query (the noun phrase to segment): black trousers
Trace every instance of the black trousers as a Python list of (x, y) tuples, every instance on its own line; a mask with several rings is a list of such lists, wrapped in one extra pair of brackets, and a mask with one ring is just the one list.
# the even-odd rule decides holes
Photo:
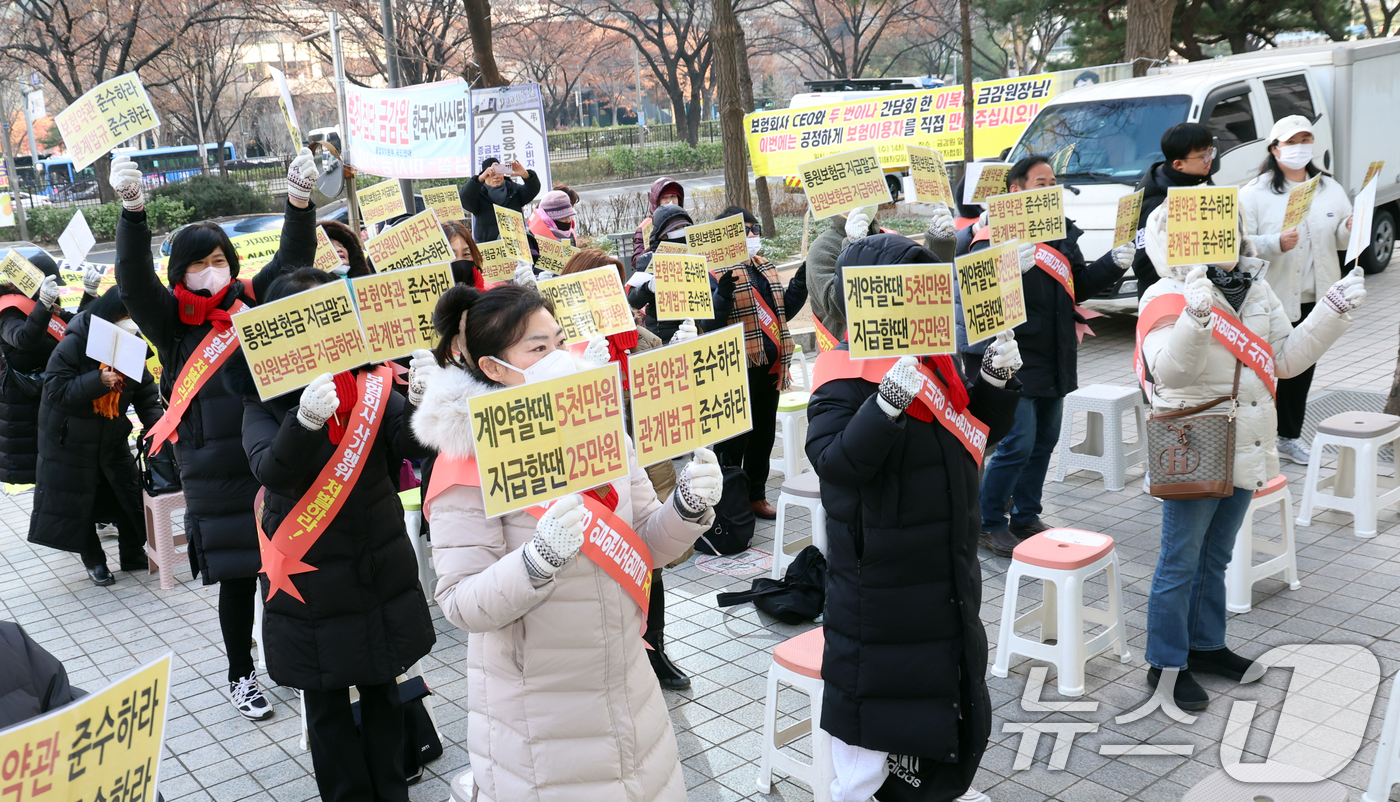
[(663, 581), (663, 568), (655, 568), (652, 572), (652, 584), (649, 598), (646, 624), (647, 628), (645, 635), (646, 639), (654, 639), (663, 635), (665, 626), (665, 603)]
[[(1277, 435), (1281, 438), (1298, 438), (1301, 433), (1306, 412), (1306, 404), (1315, 371), (1315, 365), (1295, 377), (1277, 380), (1276, 385)], [(1295, 327), (1312, 312), (1316, 303), (1302, 303), (1301, 307), (1300, 320), (1292, 323)]]
[(222, 579), (219, 591), (219, 619), (229, 663), (228, 682), (233, 683), (254, 672), (254, 663), (250, 649), (255, 619), (255, 595), (258, 591), (257, 577)]
[(131, 519), (126, 510), (121, 504), (107, 479), (99, 473), (93, 512), (93, 527), (89, 529), (79, 555), (85, 567), (94, 567), (107, 564), (106, 555), (95, 529), (97, 523), (110, 523), (118, 529), (119, 559), (122, 564), (133, 564), (145, 560), (145, 534), (144, 521), (139, 523)]
[(775, 439), (776, 417), (780, 394), (777, 388), (777, 376), (771, 372), (771, 365), (748, 368), (751, 419), (754, 425), (751, 431), (718, 444), (714, 448), (720, 464), (743, 468), (748, 480), (750, 501), (759, 501), (766, 498), (771, 455)]
[(408, 788), (404, 772), (404, 713), (396, 684), (391, 683), (357, 686), (360, 695), (361, 729), (354, 724), (348, 690), (303, 691), (310, 748), (317, 785), (323, 802), (408, 802)]

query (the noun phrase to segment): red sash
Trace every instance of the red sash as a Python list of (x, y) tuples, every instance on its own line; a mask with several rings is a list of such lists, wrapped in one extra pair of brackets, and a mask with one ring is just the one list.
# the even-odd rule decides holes
[[(580, 494), (586, 510), (584, 520), (585, 537), (581, 551), (622, 587), (638, 606), (645, 620), (648, 611), (653, 563), (649, 548), (630, 526), (590, 494)], [(442, 492), (453, 486), (480, 487), (479, 469), (475, 457), (459, 458), (442, 453), (435, 462), (423, 506), (424, 517), (429, 519), (431, 501)], [(552, 502), (528, 507), (524, 511), (537, 519), (541, 518)]]
[[(18, 309), (27, 316), (32, 313), (36, 305), (35, 301), (22, 295), (12, 294), (0, 298), (0, 312), (13, 308)], [(50, 319), (47, 330), (55, 339), (61, 341), (66, 334), (66, 323), (55, 313)]]
[[(146, 436), (151, 440), (150, 451), (151, 456), (158, 454), (165, 442), (178, 442), (177, 428), (194, 397), (205, 384), (226, 361), (225, 357), (236, 352), (238, 348), (238, 334), (235, 326), (222, 333), (211, 327), (182, 368), (174, 384), (168, 409)], [(235, 300), (229, 311), (235, 314), (249, 307), (241, 301)]]
[(391, 393), (391, 369), (382, 366), (358, 376), (359, 397), (351, 411), (345, 438), (338, 447), (340, 453), (327, 462), (311, 486), (269, 540), (263, 533), (261, 522), (261, 497), (254, 506), (262, 560), (261, 573), (266, 574), (269, 582), (268, 602), (281, 590), (304, 603), (292, 580), (292, 575), (318, 570), (301, 561), (335, 518), (365, 467)]
[(955, 230), (961, 231), (976, 222), (981, 216), (975, 216), (973, 217), (958, 217), (954, 219)]
[(840, 343), (821, 322), (814, 314), (813, 320), (815, 327), (816, 341), (818, 348), (818, 354), (833, 350)]
[[(982, 463), (987, 441), (989, 427), (967, 411), (957, 412), (948, 400), (947, 388), (927, 366), (920, 364), (918, 370), (924, 381), (916, 399), (930, 410), (934, 418), (959, 440), (980, 467)], [(850, 359), (849, 351), (835, 350), (820, 354), (815, 365), (813, 380), (813, 392), (829, 380), (859, 378), (878, 385), (891, 367), (898, 361), (897, 357), (857, 360)]]
[(770, 373), (778, 376), (778, 390), (783, 390), (782, 373), (783, 356), (781, 324), (773, 311), (763, 298), (760, 292), (754, 287), (752, 294), (755, 300), (756, 310), (760, 330), (775, 346), (778, 357), (773, 363)]
[[(1072, 269), (1067, 260), (1058, 250), (1044, 243), (1037, 243), (1034, 255), (1036, 265), (1054, 278), (1068, 294), (1074, 306), (1074, 312), (1085, 321), (1102, 315), (1077, 304)], [(1092, 330), (1087, 323), (1077, 320), (1075, 324), (1078, 342), (1082, 342), (1084, 335), (1094, 336)]]
[[(1228, 312), (1218, 307), (1212, 307), (1213, 335), (1215, 340), (1228, 349), (1233, 355), (1256, 373), (1272, 395), (1276, 395), (1276, 381), (1274, 373), (1274, 359), (1271, 346)], [(1136, 343), (1134, 357), (1134, 367), (1144, 391), (1151, 397), (1154, 385), (1147, 380), (1145, 362), (1142, 352), (1144, 339), (1156, 324), (1166, 318), (1177, 318), (1185, 308), (1185, 297), (1181, 293), (1160, 294), (1139, 315), (1136, 331)]]

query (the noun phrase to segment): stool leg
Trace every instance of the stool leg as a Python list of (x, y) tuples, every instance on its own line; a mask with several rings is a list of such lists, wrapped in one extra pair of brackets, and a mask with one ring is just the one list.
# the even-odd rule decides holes
[(774, 528), (773, 555), (771, 578), (777, 580), (783, 576), (787, 563), (787, 557), (784, 540), (786, 520), (787, 498), (780, 493), (777, 506), (777, 515)]
[(785, 479), (790, 479), (799, 475), (802, 471), (802, 455), (798, 443), (798, 436), (801, 425), (795, 416), (785, 423), (783, 430), (783, 458), (785, 465), (784, 469)]
[(309, 750), (307, 718), (303, 691), (299, 690), (297, 691), (300, 708), (301, 729), (299, 746), (304, 751)]
[(990, 672), (997, 677), (1004, 678), (1008, 676), (1011, 653), (1011, 643), (1017, 616), (1017, 607), (1021, 574), (1018, 563), (1014, 559), (1008, 569), (1002, 603), (1003, 607), (995, 660)]
[(1296, 524), (1300, 526), (1309, 526), (1319, 480), (1322, 456), (1327, 441), (1321, 436), (1317, 436), (1314, 441), (1303, 487)]
[(775, 422), (775, 443), (781, 444), (784, 449), (784, 453), (782, 457), (774, 458), (770, 456), (770, 471), (776, 471), (784, 473), (784, 479), (793, 478), (786, 474), (785, 470), (786, 466), (786, 431), (789, 423), (785, 420), (784, 414), (780, 412), (777, 414)]
[(1067, 463), (1065, 457), (1070, 451), (1074, 417), (1074, 410), (1067, 404), (1062, 411), (1061, 428), (1056, 450), (1059, 455), (1054, 481), (1063, 483), (1067, 470)]
[(1361, 538), (1371, 538), (1377, 534), (1377, 475), (1378, 449), (1374, 442), (1366, 442), (1360, 446), (1355, 455), (1355, 471), (1357, 479), (1354, 496), (1355, 502), (1354, 524), (1355, 534)]
[(1059, 630), (1059, 612), (1060, 602), (1057, 585), (1049, 580), (1042, 580), (1043, 600), (1040, 612), (1041, 626), (1040, 639), (1042, 643), (1060, 640), (1061, 634)]
[(828, 544), (826, 526), (826, 514), (818, 499), (813, 507), (809, 508), (812, 524), (812, 542), (824, 556), (828, 553)]
[(1362, 802), (1388, 802), (1392, 786), (1400, 781), (1400, 691), (1400, 683), (1393, 679), (1386, 714), (1373, 768), (1367, 790), (1362, 797)]
[(1227, 610), (1233, 613), (1249, 613), (1252, 607), (1252, 579), (1253, 545), (1252, 526), (1254, 511), (1254, 505), (1252, 501), (1250, 507), (1236, 536), (1231, 558), (1227, 566), (1225, 580), (1227, 595)]
[(1087, 659), (1082, 609), (1083, 599), (1083, 589), (1078, 577), (1071, 575), (1064, 579), (1064, 586), (1057, 589), (1061, 597), (1059, 606), (1058, 673), (1058, 688), (1062, 695), (1076, 697), (1084, 694), (1084, 670)]
[(1283, 491), (1281, 509), (1285, 567), (1285, 579), (1288, 583), (1291, 590), (1296, 590), (1302, 588), (1298, 575), (1296, 560), (1296, 549), (1291, 500), (1291, 494), (1286, 487)]
[(1103, 476), (1106, 490), (1119, 491), (1124, 489), (1126, 481), (1125, 459), (1123, 455), (1125, 445), (1123, 441), (1122, 412), (1116, 412), (1105, 416), (1104, 452), (1107, 463)]
[(1340, 446), (1336, 466), (1336, 472), (1334, 476), (1333, 491), (1335, 496), (1354, 499), (1356, 495), (1357, 454), (1355, 448), (1348, 446)]
[(1118, 562), (1116, 552), (1114, 552), (1106, 568), (1106, 578), (1109, 597), (1109, 612), (1117, 631), (1117, 636), (1113, 641), (1115, 655), (1119, 657), (1121, 662), (1128, 663), (1131, 659), (1130, 653), (1127, 648), (1126, 626), (1123, 614), (1121, 579), (1118, 572)]
[(757, 784), (758, 792), (765, 794), (770, 794), (772, 783), (772, 756), (777, 747), (775, 743), (776, 731), (776, 723), (778, 715), (778, 682), (775, 666), (771, 665), (768, 672), (763, 728), (763, 740)]
[(834, 762), (832, 757), (831, 736), (820, 727), (822, 711), (822, 694), (819, 688), (815, 693), (809, 694), (809, 701), (812, 725), (813, 773), (815, 777), (813, 790), (814, 802), (832, 802), (831, 789), (834, 780)]

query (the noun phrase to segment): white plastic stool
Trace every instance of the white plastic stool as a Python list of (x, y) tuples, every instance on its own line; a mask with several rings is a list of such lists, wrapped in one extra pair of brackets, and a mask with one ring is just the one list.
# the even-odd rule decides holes
[(794, 344), (794, 349), (791, 358), (791, 362), (796, 364), (790, 364), (789, 373), (792, 378), (792, 372), (795, 367), (800, 369), (802, 380), (800, 385), (803, 390), (809, 393), (811, 392), (811, 385), (809, 368), (806, 354), (803, 348), (800, 344)]
[[(1126, 469), (1145, 460), (1147, 438), (1144, 414), (1138, 389), (1096, 384), (1078, 389), (1065, 397), (1057, 451), (1058, 455), (1055, 482), (1062, 482), (1068, 472), (1082, 470), (1098, 472), (1102, 476), (1107, 490), (1116, 491), (1125, 488)], [(1138, 440), (1130, 445), (1123, 442), (1122, 416), (1133, 412)], [(1085, 439), (1077, 444), (1072, 443), (1074, 421), (1077, 412), (1087, 413)]]
[(450, 796), (448, 802), (475, 802), (476, 798), (473, 773), (470, 769), (457, 774), (450, 782)]
[(176, 547), (188, 544), (186, 534), (174, 535), (171, 517), (174, 512), (186, 507), (183, 492), (168, 493), (153, 497), (142, 491), (145, 522), (146, 543), (144, 549), (148, 562), (148, 573), (160, 572), (160, 587), (164, 590), (174, 588), (177, 565), (184, 561), (185, 553)]
[[(1381, 448), (1400, 439), (1400, 417), (1380, 413), (1346, 412), (1326, 419), (1318, 424), (1301, 498), (1297, 524), (1308, 527), (1315, 509), (1332, 509), (1351, 513), (1354, 518), (1354, 532), (1360, 538), (1370, 538), (1376, 536), (1378, 512), (1400, 501), (1400, 479), (1378, 476), (1378, 455)], [(1324, 479), (1318, 479), (1325, 446), (1336, 446), (1339, 450), (1334, 474)]]
[[(1280, 475), (1254, 494), (1245, 518), (1236, 537), (1233, 554), (1226, 571), (1227, 609), (1234, 613), (1247, 613), (1252, 609), (1252, 587), (1264, 579), (1283, 573), (1292, 591), (1301, 587), (1297, 572), (1291, 496), (1285, 476)], [(1282, 538), (1278, 543), (1253, 536), (1252, 527), (1254, 512), (1275, 504), (1280, 506)], [(1253, 564), (1254, 553), (1273, 555), (1271, 559), (1257, 565)]]
[(783, 456), (770, 458), (770, 469), (782, 472), (785, 479), (795, 477), (810, 468), (805, 456), (805, 433), (806, 413), (809, 396), (808, 392), (791, 392), (780, 395), (776, 421), (780, 430), (779, 437)]
[(430, 546), (422, 533), (422, 524), (421, 504), (422, 494), (420, 488), (412, 488), (398, 493), (404, 512), (405, 527), (417, 560), (420, 585), (427, 601), (431, 603), (433, 599), (433, 577), (430, 567)]
[[(784, 575), (786, 568), (800, 551), (808, 545), (814, 545), (825, 555), (827, 551), (826, 515), (821, 502), (819, 480), (814, 472), (809, 471), (783, 482), (777, 504), (777, 517), (774, 533), (772, 578), (779, 579)], [(787, 506), (801, 506), (809, 511), (811, 526), (810, 534), (789, 543), (785, 540), (787, 518), (786, 512)]]
[[(1107, 535), (1079, 530), (1056, 528), (1034, 535), (1016, 546), (1006, 578), (997, 654), (991, 673), (998, 677), (1007, 678), (1012, 653), (1051, 663), (1057, 667), (1059, 694), (1075, 697), (1084, 695), (1084, 666), (1090, 658), (1110, 649), (1126, 664), (1129, 660), (1114, 540)], [(1018, 617), (1016, 613), (1021, 577), (1043, 579), (1043, 604)], [(1108, 610), (1101, 610), (1084, 605), (1083, 589), (1087, 579), (1103, 571), (1108, 587)], [(1019, 627), (1040, 624), (1038, 641), (1016, 634)], [(1085, 639), (1084, 622), (1105, 626), (1105, 630), (1091, 639)]]
[(1366, 791), (1362, 797), (1362, 802), (1388, 802), (1392, 787), (1400, 782), (1400, 695), (1397, 691), (1396, 679), (1392, 681), (1389, 701), (1370, 780)]
[[(763, 728), (763, 744), (757, 784), (760, 793), (767, 794), (771, 792), (774, 768), (812, 787), (814, 802), (830, 802), (834, 768), (832, 761), (830, 736), (820, 728), (823, 687), (821, 668), (824, 640), (823, 627), (818, 627), (776, 645), (769, 669)], [(790, 685), (807, 694), (810, 704), (810, 717), (781, 730), (777, 729), (779, 683)], [(780, 747), (799, 739), (810, 732), (812, 738), (813, 763), (804, 763), (781, 751)]]

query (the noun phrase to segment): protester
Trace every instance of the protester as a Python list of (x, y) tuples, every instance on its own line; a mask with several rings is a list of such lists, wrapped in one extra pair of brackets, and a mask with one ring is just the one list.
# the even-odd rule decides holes
[(352, 278), (373, 274), (373, 271), (364, 252), (362, 241), (346, 224), (331, 220), (324, 220), (317, 223), (325, 232), (337, 254), (346, 272), (336, 274)]
[[(1258, 175), (1238, 192), (1245, 229), (1269, 264), (1264, 275), (1294, 327), (1311, 314), (1320, 296), (1343, 275), (1337, 253), (1346, 251), (1352, 224), (1352, 208), (1346, 189), (1312, 162), (1314, 134), (1309, 119), (1294, 114), (1276, 122), (1269, 134), (1269, 150)], [(1277, 382), (1278, 456), (1306, 466), (1310, 460), (1310, 447), (1300, 439), (1315, 366), (1309, 366), (1306, 370)], [(1321, 175), (1306, 218), (1284, 232), (1282, 227), (1290, 193), (1309, 178)]]
[[(392, 380), (385, 367), (319, 375), (304, 390), (262, 402), (246, 362), (239, 358), (228, 369), (226, 383), (243, 394), (242, 441), (253, 477), (263, 486), (255, 507), (262, 544), (271, 556), (288, 528), (312, 539), (299, 561), (310, 568), (297, 573), (290, 555), (280, 573), (263, 559), (264, 647), (271, 679), (281, 685), (302, 690), (313, 767), (321, 798), (327, 801), (372, 799), (404, 802), (408, 797), (404, 766), (404, 714), (395, 679), (429, 652), (436, 634), (419, 580), (416, 557), (406, 533), (394, 478), (405, 458), (427, 453), (412, 437), (407, 420), (411, 410), (400, 395), (387, 390)], [(264, 293), (265, 304), (334, 280), (329, 275), (308, 267), (278, 278)], [(322, 487), (336, 477), (344, 484), (324, 520), (315, 531), (294, 517), (297, 511), (316, 507)], [(361, 728), (354, 723), (348, 689), (353, 686), (360, 692)], [(344, 456), (362, 437), (372, 444), (353, 461)], [(350, 466), (349, 476), (335, 469), (337, 464)]]
[[(1078, 324), (1085, 322), (1076, 306), (1116, 282), (1131, 264), (1135, 246), (1128, 244), (1111, 250), (1087, 265), (1077, 243), (1083, 232), (1069, 219), (1065, 220), (1066, 238), (1050, 242), (1018, 246), (1027, 321), (1016, 329), (1024, 365), (1020, 372), (1021, 392), (1015, 423), (985, 466), (980, 495), (983, 541), (994, 554), (1009, 557), (1019, 542), (1051, 527), (1040, 520), (1042, 492), (1049, 461), (1059, 439), (1064, 396), (1077, 389)], [(1033, 154), (1018, 161), (1007, 174), (1009, 193), (1054, 186), (1057, 180), (1046, 156)], [(990, 246), (990, 228), (984, 219), (959, 234), (959, 253), (975, 252)], [(989, 341), (969, 344), (962, 314), (956, 314), (958, 347), (966, 365), (974, 363)], [(1052, 267), (1051, 260), (1067, 266), (1072, 276), (1073, 293)], [(1011, 504), (1009, 524), (1006, 513), (1008, 500)]]
[(147, 571), (144, 519), (139, 472), (128, 442), (133, 427), (125, 412), (133, 404), (144, 429), (149, 430), (161, 416), (160, 402), (153, 379), (143, 366), (139, 379), (126, 378), (112, 367), (86, 356), (88, 336), (93, 317), (112, 323), (130, 334), (137, 334), (137, 326), (129, 317), (116, 288), (110, 289), (72, 320), (48, 359), (38, 422), (39, 457), (28, 539), (33, 543), (79, 554), (92, 582), (102, 587), (115, 583), (95, 528), (98, 522), (113, 522), (117, 528), (121, 571)]
[[(1230, 399), (1238, 375), (1238, 402), (1228, 406), (1234, 417), (1233, 494), (1226, 497), (1163, 501), (1161, 549), (1149, 596), (1146, 652), (1149, 685), (1155, 688), (1164, 669), (1180, 669), (1173, 688), (1176, 705), (1185, 710), (1205, 710), (1209, 699), (1192, 672), (1213, 673), (1239, 682), (1252, 663), (1226, 646), (1226, 572), (1236, 537), (1254, 494), (1279, 475), (1274, 396), (1252, 361), (1236, 370), (1242, 351), (1215, 328), (1211, 312), (1233, 315), (1251, 335), (1272, 348), (1272, 374), (1285, 379), (1305, 372), (1353, 323), (1350, 313), (1367, 295), (1359, 270), (1333, 284), (1310, 314), (1295, 329), (1269, 283), (1250, 271), (1260, 266), (1248, 237), (1241, 232), (1242, 264), (1167, 266), (1166, 208), (1160, 207), (1148, 218), (1145, 247), (1161, 278), (1140, 301), (1139, 316), (1150, 328), (1141, 345), (1141, 356), (1153, 388), (1149, 398), (1155, 413), (1178, 411)], [(1159, 314), (1153, 304), (1160, 299), (1169, 306)], [(1176, 315), (1169, 304), (1183, 302), (1186, 306)]]
[(570, 204), (577, 206), (580, 201), (580, 195), (568, 185), (562, 182), (555, 182), (552, 187), (552, 190), (563, 192), (568, 197)]
[(837, 340), (844, 336), (846, 321), (844, 315), (843, 290), (834, 280), (837, 260), (844, 249), (852, 242), (882, 232), (875, 219), (879, 207), (873, 206), (854, 210), (847, 215), (834, 215), (826, 227), (818, 234), (809, 247), (805, 261), (813, 314)]
[[(643, 325), (665, 342), (670, 342), (681, 324), (680, 320), (659, 320), (656, 315), (654, 275), (650, 272), (650, 264), (656, 250), (664, 241), (685, 246), (684, 229), (693, 223), (691, 216), (681, 207), (674, 205), (659, 206), (653, 216), (652, 236), (647, 248), (633, 263), (633, 275), (627, 284), (629, 305), (634, 309), (645, 310)], [(714, 282), (712, 277), (711, 284), (713, 289)]]
[(459, 190), (459, 198), (464, 209), (473, 215), (473, 236), (478, 243), (489, 243), (501, 238), (493, 206), (499, 206), (523, 214), (523, 208), (538, 195), (541, 188), (540, 180), (534, 170), (528, 170), (518, 161), (511, 162), (508, 179), (505, 166), (497, 158), (491, 157), (483, 160), (481, 173), (467, 181)]
[[(945, 386), (952, 410), (974, 416), (989, 428), (988, 447), (1012, 427), (1017, 403), (1018, 342), (1008, 332), (987, 348), (978, 374), (966, 381), (950, 356), (852, 361), (846, 341), (818, 358), (808, 410), (807, 455), (820, 480), (828, 536), (821, 728), (831, 735), (836, 778), (830, 790), (833, 802), (867, 802), (887, 778), (887, 755), (919, 757), (921, 800), (987, 799), (969, 789), (991, 733), (991, 706), (985, 680), (988, 646), (981, 615), (981, 571), (976, 550), (977, 458), (920, 397), (920, 363)], [(881, 234), (858, 240), (841, 255), (836, 280), (847, 266), (934, 263), (934, 254), (899, 234)]]
[(469, 400), (491, 391), (569, 375), (579, 368), (563, 348), (564, 334), (544, 299), (528, 288), (504, 284), (484, 293), (462, 286), (452, 288), (438, 303), (433, 322), (441, 339), (434, 353), (442, 370), (430, 375), (423, 404), (412, 425), (419, 439), (440, 452), (424, 509), (435, 529), (433, 559), (439, 579), (435, 598), (449, 621), (468, 632), (468, 752), (481, 802), (542, 798), (610, 802), (621, 799), (681, 802), (687, 796), (666, 702), (643, 653), (643, 610), (593, 559), (581, 555), (584, 508), (613, 512), (612, 528), (632, 527), (638, 545), (649, 550), (652, 568), (663, 565), (684, 552), (714, 521), (710, 508), (720, 497), (721, 474), (713, 454), (702, 447), (681, 475), (676, 490), (661, 503), (628, 442), (629, 476), (585, 493), (559, 499), (537, 517), (526, 510), (488, 519), (477, 477)]
[[(117, 225), (115, 274), (122, 298), (141, 331), (155, 347), (163, 367), (160, 390), (171, 405), (161, 427), (174, 427), (174, 436), (164, 431), (152, 438), (151, 449), (174, 447), (186, 505), (184, 524), (192, 573), (208, 585), (218, 583), (220, 624), (229, 665), (227, 677), (230, 702), (246, 719), (263, 720), (273, 712), (260, 690), (251, 654), (257, 574), (261, 560), (253, 517), (253, 500), (258, 487), (242, 447), (243, 402), (218, 375), (237, 341), (227, 342), (225, 351), (210, 347), (232, 328), (231, 314), (262, 299), (275, 278), (290, 267), (314, 263), (316, 210), (309, 197), (318, 171), (308, 149), (303, 148), (291, 164), (287, 175), (288, 195), (278, 253), (251, 280), (239, 278), (240, 260), (225, 231), (216, 223), (208, 220), (185, 227), (174, 237), (167, 269), (168, 288), (157, 278), (152, 258), (152, 234), (144, 207), (141, 172), (126, 155), (113, 158), (110, 180), (124, 208)], [(346, 246), (353, 273), (357, 245), (352, 239)]]
[[(684, 207), (685, 196), (683, 186), (676, 180), (662, 176), (654, 181), (648, 193), (650, 212), (653, 216), (663, 206), (673, 205), (679, 207)], [(632, 261), (634, 266), (643, 253), (654, 249), (649, 240), (644, 234), (646, 226), (642, 223), (638, 225), (633, 237)]]
[[(1213, 136), (1207, 127), (1198, 123), (1180, 123), (1167, 129), (1162, 136), (1160, 144), (1163, 160), (1152, 164), (1134, 188), (1144, 191), (1137, 226), (1140, 238), (1151, 213), (1165, 201), (1170, 187), (1194, 187), (1213, 184), (1211, 176), (1218, 168)], [(1137, 292), (1139, 300), (1158, 278), (1157, 271), (1142, 248), (1134, 256), (1133, 271), (1137, 281)]]
[(529, 218), (527, 227), (533, 256), (538, 256), (537, 238), (543, 237), (577, 247), (578, 241), (575, 225), (576, 212), (566, 193), (556, 190), (545, 193)]
[[(81, 690), (71, 686), (66, 669), (60, 661), (30, 637), (20, 624), (0, 620), (0, 729), (7, 729), (65, 705), (86, 694)], [(39, 787), (40, 794), (46, 793), (50, 785)]]
[(481, 257), (477, 244), (464, 222), (455, 220), (442, 223), (442, 229), (454, 256), (451, 265), (454, 283), (471, 285), (481, 289), (485, 289), (484, 275), (480, 269)]

